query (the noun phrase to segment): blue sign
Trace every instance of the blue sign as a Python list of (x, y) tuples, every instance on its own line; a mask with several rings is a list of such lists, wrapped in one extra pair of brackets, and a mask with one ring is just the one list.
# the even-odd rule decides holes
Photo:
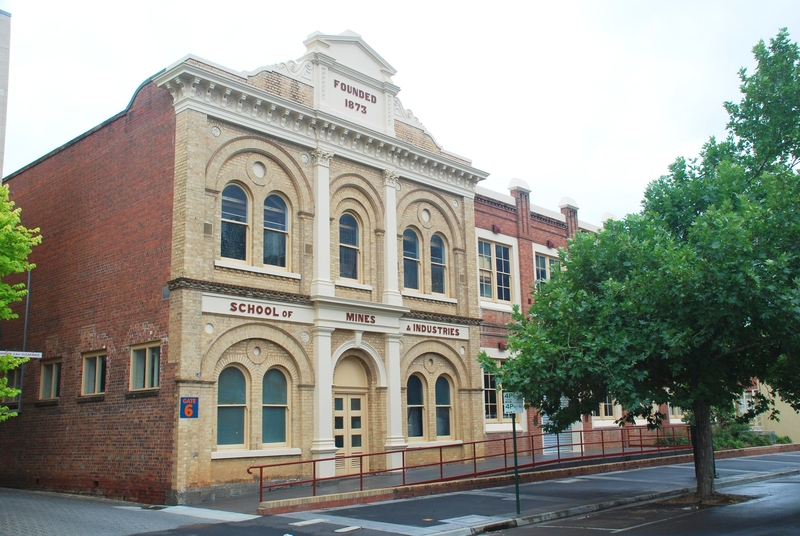
[(198, 397), (182, 397), (181, 400), (180, 414), (180, 418), (197, 418), (198, 414)]

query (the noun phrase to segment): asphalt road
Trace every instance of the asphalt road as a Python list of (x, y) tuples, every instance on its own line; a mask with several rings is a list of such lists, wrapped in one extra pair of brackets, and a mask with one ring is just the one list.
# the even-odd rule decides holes
[(725, 494), (753, 497), (741, 503), (721, 506), (691, 507), (658, 503), (641, 504), (625, 508), (612, 509), (592, 514), (536, 524), (496, 532), (494, 536), (596, 536), (603, 533), (612, 534), (622, 533), (628, 536), (673, 536), (677, 534), (691, 536), (740, 536), (795, 535), (800, 534), (800, 476), (796, 476), (724, 489)]

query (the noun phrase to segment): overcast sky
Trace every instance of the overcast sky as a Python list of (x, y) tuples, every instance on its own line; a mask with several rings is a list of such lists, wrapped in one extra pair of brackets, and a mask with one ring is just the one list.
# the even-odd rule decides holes
[(647, 183), (665, 173), (668, 165), (679, 155), (694, 156), (710, 135), (723, 135), (727, 117), (721, 103), (739, 99), (739, 67), (753, 68), (752, 47), (787, 26), (794, 41), (800, 40), (800, 4), (795, 1), (531, 1), (478, 3), (434, 1), (311, 1), (296, 2), (139, 0), (135, 2), (91, 1), (0, 0), (0, 9), (11, 13), (11, 59), (4, 175), (8, 175), (124, 109), (138, 86), (152, 75), (190, 53), (242, 72), (299, 57), (306, 51), (302, 43), (313, 31), (335, 34), (352, 29), (399, 72), (394, 76), (404, 108), (412, 110), (443, 148), (472, 159), (474, 166), (492, 175), (479, 185), (505, 194), (511, 178), (522, 178), (532, 187), (531, 202), (555, 211), (563, 195), (578, 201), (580, 219), (598, 225), (606, 212), (620, 217), (638, 210)]

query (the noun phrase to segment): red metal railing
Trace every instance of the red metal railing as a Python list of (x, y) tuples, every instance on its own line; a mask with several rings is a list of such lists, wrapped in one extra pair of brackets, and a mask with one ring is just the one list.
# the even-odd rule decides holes
[[(316, 496), (321, 483), (337, 481), (353, 482), (352, 490), (364, 490), (364, 476), (384, 475), (390, 478), (376, 480), (371, 488), (440, 482), (513, 471), (513, 437), (503, 438), (416, 448), (411, 444), (407, 450), (392, 451), (250, 466), (246, 471), (251, 475), (258, 470), (261, 502), (264, 491), (310, 484), (312, 495)], [(567, 432), (560, 434), (517, 434), (518, 468), (528, 469), (545, 465), (635, 455), (659, 454), (665, 452), (692, 449), (689, 426), (671, 426), (651, 431), (643, 427), (614, 428)], [(326, 463), (354, 468), (353, 460), (357, 460), (358, 472), (332, 476), (320, 476), (319, 465)], [(368, 468), (399, 454), (403, 463), (398, 467)], [(579, 441), (561, 442), (562, 435), (570, 435)], [(546, 440), (555, 438), (555, 442), (544, 444)], [(357, 478), (358, 486), (353, 485)]]

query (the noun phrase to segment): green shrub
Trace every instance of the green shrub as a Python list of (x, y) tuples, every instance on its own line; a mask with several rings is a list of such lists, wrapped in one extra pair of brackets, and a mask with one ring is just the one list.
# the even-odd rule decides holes
[(792, 443), (792, 439), (788, 436), (778, 436), (775, 441), (779, 444), (790, 444)]

